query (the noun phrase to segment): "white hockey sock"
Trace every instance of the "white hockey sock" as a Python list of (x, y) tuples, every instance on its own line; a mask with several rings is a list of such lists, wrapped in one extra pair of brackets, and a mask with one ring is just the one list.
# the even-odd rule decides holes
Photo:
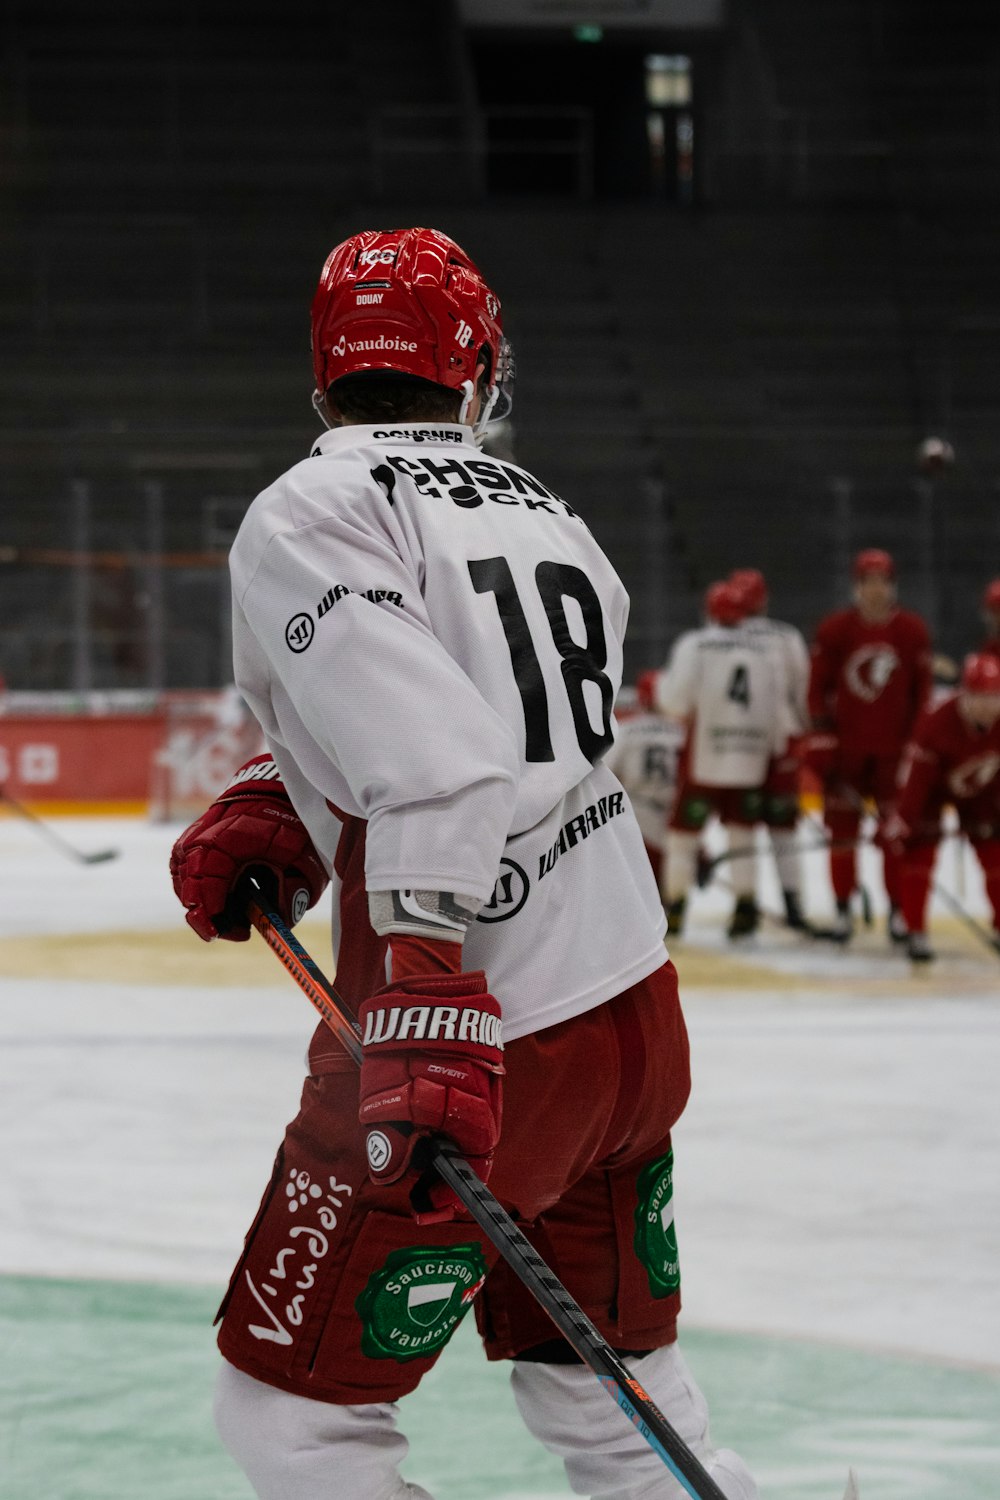
[(667, 833), (666, 858), (666, 870), (667, 899), (672, 901), (685, 897), (695, 880), (695, 871), (699, 838), (699, 834), (671, 829)]
[(424, 1489), (405, 1482), (397, 1470), (409, 1447), (406, 1439), (396, 1428), (397, 1407), (390, 1403), (348, 1406), (335, 1405), (287, 1393), (252, 1378), (224, 1361), (217, 1380), (214, 1411), (216, 1426), (225, 1447), (248, 1478), (259, 1500), (433, 1500)]
[[(688, 1492), (615, 1404), (589, 1369), (575, 1365), (550, 1365), (515, 1361), (511, 1379), (518, 1408), (528, 1429), (550, 1451), (562, 1457), (573, 1493), (597, 1500), (687, 1500)], [(741, 1458), (730, 1450), (712, 1450), (709, 1440), (707, 1404), (675, 1343), (639, 1359), (627, 1358), (625, 1362), (673, 1427), (695, 1453), (728, 1500), (759, 1500), (757, 1487)]]
[(754, 897), (756, 889), (756, 855), (754, 830), (743, 825), (727, 825), (730, 881), (737, 897)]
[(798, 896), (801, 892), (801, 870), (796, 829), (771, 829), (771, 836), (777, 870), (782, 891), (789, 891)]

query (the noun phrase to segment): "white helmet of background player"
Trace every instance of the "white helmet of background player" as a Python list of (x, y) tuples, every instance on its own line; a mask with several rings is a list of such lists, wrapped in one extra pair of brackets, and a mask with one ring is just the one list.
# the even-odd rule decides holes
[(416, 381), (429, 382), (462, 395), (458, 421), (465, 423), (476, 392), (475, 378), (478, 365), (485, 366), (485, 390), (475, 428), (477, 439), (483, 435), (487, 423), (508, 416), (512, 404), (513, 358), (501, 324), (500, 303), (469, 256), (451, 238), (434, 229), (418, 227), (388, 231), (366, 230), (337, 245), (326, 260), (312, 306), (312, 345), (316, 390), (312, 401), (322, 416), (325, 393), (342, 378), (370, 372), (392, 372)]

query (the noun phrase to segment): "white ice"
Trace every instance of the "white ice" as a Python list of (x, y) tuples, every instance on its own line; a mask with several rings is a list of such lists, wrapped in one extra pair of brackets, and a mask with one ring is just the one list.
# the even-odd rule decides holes
[[(793, 943), (764, 931), (749, 950), (754, 963), (777, 962), (786, 988), (684, 992), (693, 1046), (695, 1093), (677, 1132), (677, 1216), (687, 1325), (812, 1337), (1000, 1370), (1000, 1196), (997, 1167), (1000, 1132), (1000, 962), (968, 952), (915, 981), (900, 958), (861, 943), (855, 954)], [(242, 991), (132, 983), (0, 978), (0, 1271), (224, 1284), (265, 1182), (283, 1125), (295, 1111), (313, 1012), (276, 964), (273, 988)], [(54, 851), (25, 823), (0, 820), (0, 937), (102, 930), (173, 928), (178, 944), (193, 943), (170, 889), (165, 863), (175, 831), (122, 820), (62, 820), (53, 826), (82, 849), (120, 848), (119, 860), (84, 868)], [(715, 917), (731, 898), (718, 888), (693, 898), (689, 946), (724, 946)], [(810, 858), (809, 902), (818, 909), (828, 900), (821, 860)], [(962, 900), (983, 918), (982, 890), (972, 869), (961, 872)], [(941, 873), (956, 890), (954, 861), (946, 854)], [(864, 876), (877, 892), (877, 871), (868, 862)], [(675, 953), (683, 984), (685, 947)]]

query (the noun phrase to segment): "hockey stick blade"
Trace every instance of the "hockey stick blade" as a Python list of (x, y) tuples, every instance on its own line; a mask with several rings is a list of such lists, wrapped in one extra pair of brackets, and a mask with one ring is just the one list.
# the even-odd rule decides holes
[(9, 795), (4, 787), (0, 786), (0, 803), (4, 803), (21, 818), (36, 828), (47, 841), (60, 852), (80, 863), (89, 865), (101, 863), (118, 858), (120, 851), (112, 848), (88, 853), (78, 849), (49, 826), (46, 822), (24, 805)]
[[(451, 1143), (441, 1137), (431, 1139), (430, 1156), (437, 1171), (507, 1263), (550, 1317), (552, 1322), (651, 1447), (659, 1455), (692, 1500), (727, 1500), (721, 1489), (540, 1256), (502, 1206)], [(251, 922), (358, 1064), (363, 1052), (357, 1024), (339, 995), (278, 914), (265, 908), (259, 883), (254, 882), (254, 898), (247, 903), (247, 914)]]

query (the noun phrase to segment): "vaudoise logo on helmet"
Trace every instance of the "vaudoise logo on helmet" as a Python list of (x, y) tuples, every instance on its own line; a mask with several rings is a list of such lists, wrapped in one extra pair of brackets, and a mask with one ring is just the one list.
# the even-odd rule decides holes
[(336, 344), (330, 350), (331, 356), (343, 358), (348, 351), (353, 354), (379, 351), (416, 352), (418, 347), (417, 343), (404, 340), (397, 337), (388, 337), (383, 334), (373, 339), (365, 339), (347, 342), (346, 336), (342, 333)]

